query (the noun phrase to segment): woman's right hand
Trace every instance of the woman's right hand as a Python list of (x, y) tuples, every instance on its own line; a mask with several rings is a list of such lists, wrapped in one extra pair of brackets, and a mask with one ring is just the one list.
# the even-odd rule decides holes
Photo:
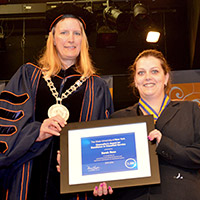
[(60, 136), (60, 132), (65, 125), (66, 125), (66, 121), (59, 115), (57, 115), (55, 116), (44, 120), (40, 128), (40, 132), (38, 138), (36, 140), (37, 142), (42, 141), (50, 137), (55, 136)]
[(98, 188), (98, 186), (97, 186), (94, 188), (93, 193), (93, 194), (95, 197), (99, 196), (102, 197), (100, 196), (105, 195), (112, 194), (113, 193), (113, 189), (109, 186), (106, 186), (108, 185), (104, 182), (102, 183), (100, 183)]

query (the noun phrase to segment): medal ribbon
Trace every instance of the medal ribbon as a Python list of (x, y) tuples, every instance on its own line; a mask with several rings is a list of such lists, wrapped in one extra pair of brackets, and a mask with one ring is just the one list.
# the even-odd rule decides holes
[(152, 115), (153, 115), (154, 119), (154, 122), (156, 122), (158, 118), (162, 113), (163, 111), (169, 103), (170, 101), (170, 99), (166, 94), (161, 105), (159, 112), (157, 114), (156, 112), (148, 103), (143, 100), (145, 99), (140, 98), (139, 101), (139, 105), (147, 114)]

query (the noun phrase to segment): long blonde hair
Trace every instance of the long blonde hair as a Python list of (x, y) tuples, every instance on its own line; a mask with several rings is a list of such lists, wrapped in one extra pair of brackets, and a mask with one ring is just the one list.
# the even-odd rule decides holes
[[(40, 57), (38, 61), (39, 66), (41, 67), (46, 77), (47, 76), (54, 76), (58, 74), (61, 69), (62, 64), (57, 52), (56, 48), (54, 44), (54, 38), (55, 26), (49, 33), (49, 34), (44, 52)], [(88, 77), (94, 74), (96, 71), (92, 63), (92, 61), (89, 54), (89, 46), (87, 38), (85, 31), (81, 22), (79, 22), (81, 27), (81, 31), (83, 36), (82, 38), (81, 49), (79, 56), (76, 58), (76, 62), (75, 67), (76, 65), (76, 71), (80, 73), (83, 77)]]

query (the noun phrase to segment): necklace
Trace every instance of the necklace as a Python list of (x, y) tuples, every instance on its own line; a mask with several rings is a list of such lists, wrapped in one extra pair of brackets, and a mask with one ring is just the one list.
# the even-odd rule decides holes
[(87, 77), (82, 77), (78, 80), (68, 89), (63, 93), (62, 93), (60, 97), (59, 98), (59, 94), (56, 89), (53, 82), (52, 81), (50, 77), (47, 77), (43, 76), (44, 79), (47, 83), (47, 85), (52, 93), (56, 100), (56, 104), (53, 104), (48, 110), (48, 117), (50, 118), (55, 116), (59, 114), (59, 115), (67, 121), (69, 117), (70, 114), (68, 108), (63, 105), (62, 104), (62, 100), (68, 98), (68, 96), (78, 89), (83, 83), (84, 82), (89, 78)]

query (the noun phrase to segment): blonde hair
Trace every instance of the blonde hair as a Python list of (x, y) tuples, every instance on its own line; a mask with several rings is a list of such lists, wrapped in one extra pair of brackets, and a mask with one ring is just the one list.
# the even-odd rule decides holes
[[(49, 34), (44, 52), (40, 57), (38, 61), (39, 66), (41, 67), (46, 77), (47, 76), (54, 76), (58, 74), (60, 72), (62, 64), (57, 52), (56, 48), (54, 44), (54, 37), (55, 27), (53, 27)], [(84, 77), (88, 77), (94, 74), (96, 71), (92, 63), (92, 61), (89, 54), (89, 46), (87, 38), (85, 31), (81, 22), (79, 22), (81, 28), (82, 36), (82, 40), (80, 53), (76, 60), (76, 65), (75, 63), (76, 71), (78, 72)]]

